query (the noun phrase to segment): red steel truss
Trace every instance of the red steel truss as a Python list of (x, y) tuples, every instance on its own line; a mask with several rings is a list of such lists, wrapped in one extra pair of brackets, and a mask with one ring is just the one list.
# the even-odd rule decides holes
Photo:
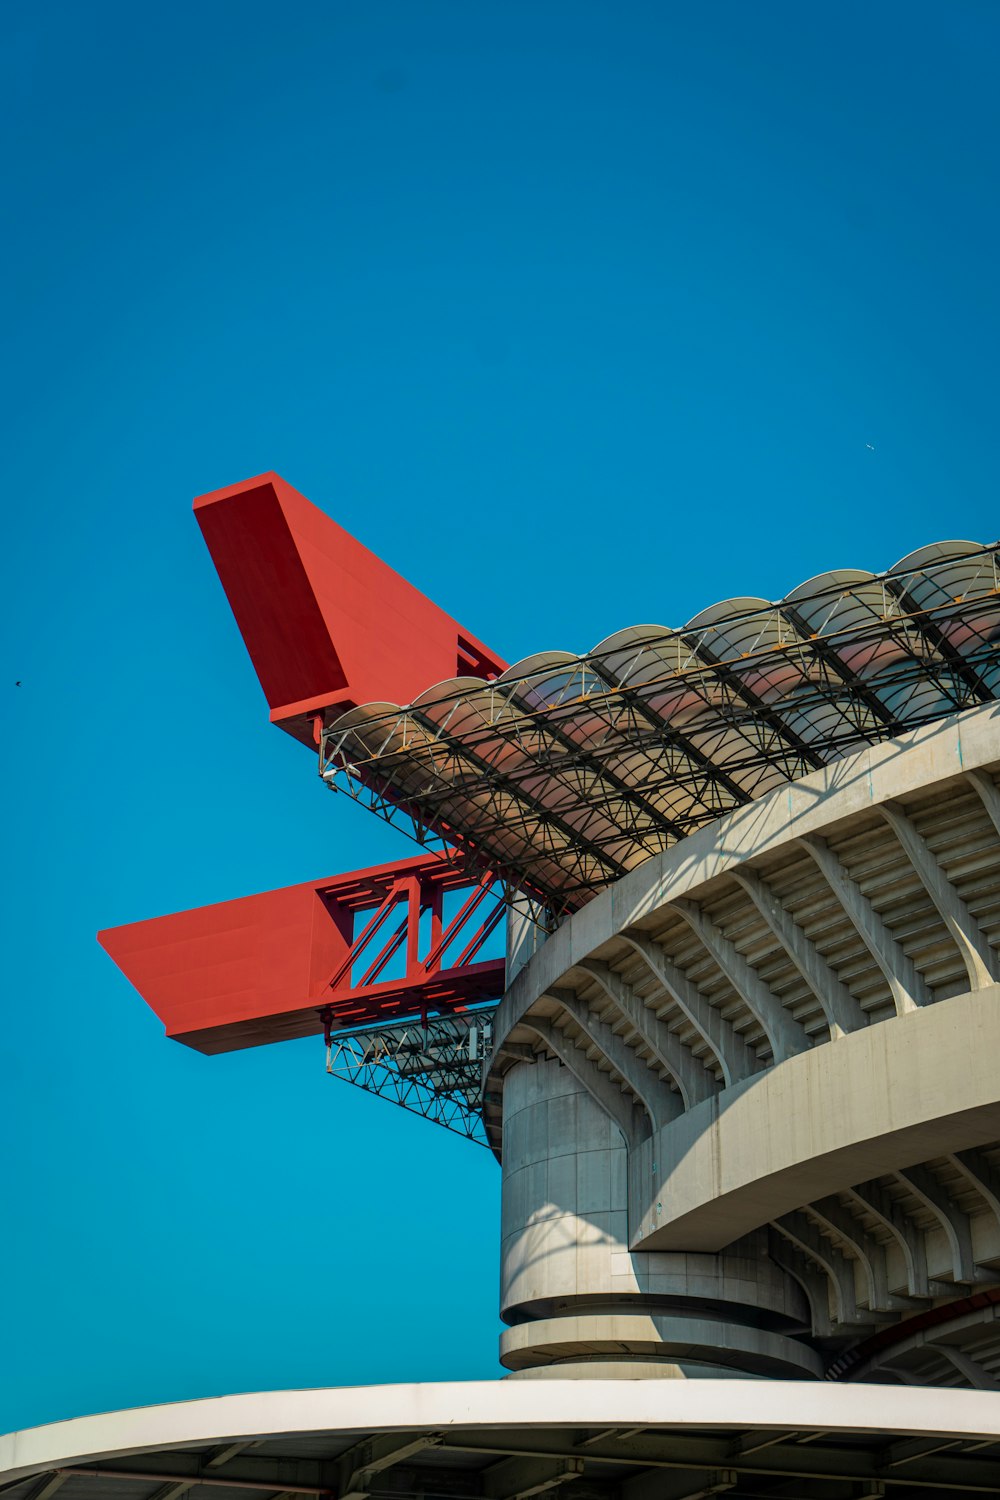
[[(505, 961), (479, 957), (507, 909), (488, 875), (477, 881), (433, 854), (118, 927), (98, 934), (101, 944), (161, 1019), (169, 1036), (202, 1052), (212, 1054), (312, 1034), (433, 1013), (452, 1014), (502, 995)], [(458, 911), (446, 922), (443, 909), (448, 892), (460, 892)], [(386, 979), (385, 970), (402, 963), (405, 972)]]
[[(504, 960), (482, 958), (483, 947), (505, 913), (504, 900), (480, 861), (474, 874), (456, 857), (424, 854), (417, 858), (107, 930), (99, 936), (104, 947), (166, 1025), (168, 1035), (208, 1054), (321, 1032), (339, 1032), (416, 1018), (426, 1032), (428, 1015), (447, 1016), (499, 998), (504, 988)], [(271, 720), (313, 750), (327, 727), (351, 707), (374, 701), (408, 701), (433, 682), (458, 676), (492, 682), (506, 669), (499, 657), (274, 473), (196, 498), (195, 514), (267, 699)], [(458, 911), (445, 921), (445, 897), (458, 892)]]

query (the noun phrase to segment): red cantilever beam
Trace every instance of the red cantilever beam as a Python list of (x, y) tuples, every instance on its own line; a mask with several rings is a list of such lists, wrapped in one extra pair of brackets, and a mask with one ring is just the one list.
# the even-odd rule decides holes
[[(311, 883), (306, 883), (104, 931), (98, 940), (165, 1025), (168, 1036), (209, 1054), (323, 1032), (323, 1011), (328, 1011), (337, 1029), (434, 1011), (455, 1011), (500, 996), (505, 985), (503, 959), (471, 961), (502, 915), (503, 900), (494, 896), (486, 918), (473, 933), (472, 915), (481, 902), (467, 903), (440, 942), (442, 898), (447, 891), (472, 887), (473, 879), (435, 856), (424, 856)], [(373, 910), (384, 918), (395, 908), (403, 912), (407, 945), (405, 975), (386, 980), (377, 978), (400, 945), (397, 927), (376, 951), (372, 943), (384, 923), (363, 920)], [(420, 960), (420, 914), (430, 914), (430, 949)], [(444, 951), (460, 949), (450, 967), (442, 962)], [(352, 983), (352, 970), (364, 968), (362, 980)]]
[(367, 702), (408, 703), (434, 683), (460, 674), (492, 678), (504, 670), (505, 662), (277, 475), (272, 473), (199, 497), (194, 503), (197, 518), (276, 723), (311, 747), (317, 714), (329, 722), (344, 709)]
[[(106, 931), (98, 936), (107, 951), (163, 1021), (169, 1035), (207, 1054), (320, 1032), (325, 1011), (339, 1028), (435, 1011), (457, 1010), (502, 994), (504, 963), (476, 958), (503, 913), (496, 898), (474, 932), (478, 896), (442, 931), (442, 902), (446, 891), (476, 884), (468, 875), (432, 855), (314, 883), (307, 883)], [(434, 683), (455, 676), (496, 677), (506, 664), (460, 625), (274, 473), (198, 497), (194, 510), (271, 710), (271, 720), (311, 747), (319, 725), (364, 702), (408, 703)], [(405, 975), (392, 979), (381, 978), (405, 942)], [(430, 949), (421, 961), (421, 915), (429, 917)], [(354, 931), (356, 912), (377, 915)]]

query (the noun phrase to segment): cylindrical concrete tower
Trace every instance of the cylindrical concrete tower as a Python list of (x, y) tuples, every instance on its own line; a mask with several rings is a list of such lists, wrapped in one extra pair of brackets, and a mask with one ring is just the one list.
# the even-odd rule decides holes
[(995, 705), (986, 705), (841, 760), (718, 820), (621, 879), (544, 937), (525, 903), (510, 923), (509, 987), (495, 1019), (495, 1050), (485, 1083), (485, 1117), (503, 1168), (501, 1362), (514, 1374), (822, 1376), (993, 1387), (1000, 1372), (1000, 1075), (1000, 993), (996, 944), (1000, 937), (1000, 742)]
[(606, 1378), (612, 1370), (629, 1375), (731, 1374), (735, 1371), (791, 1377), (821, 1373), (818, 1357), (783, 1331), (800, 1329), (809, 1312), (801, 1290), (767, 1257), (766, 1234), (756, 1231), (721, 1253), (629, 1252), (629, 1153), (619, 1127), (571, 1071), (559, 1061), (542, 1057), (534, 1064), (518, 1063), (504, 1077), (501, 1312), (509, 1327), (502, 1340), (501, 1358), (510, 1370), (527, 1375), (547, 1370)]

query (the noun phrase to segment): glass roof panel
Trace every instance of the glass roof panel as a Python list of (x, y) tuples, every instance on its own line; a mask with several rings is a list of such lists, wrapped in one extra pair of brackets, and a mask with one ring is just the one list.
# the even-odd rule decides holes
[(357, 795), (391, 820), (401, 806), (425, 839), (430, 832), (487, 860), (511, 883), (571, 907), (670, 843), (733, 808), (856, 748), (1000, 693), (1000, 600), (996, 547), (949, 541), (910, 554), (885, 576), (847, 568), (824, 573), (797, 587), (780, 606), (751, 597), (724, 601), (699, 614), (680, 631), (652, 625), (630, 627), (604, 639), (589, 656), (546, 650), (513, 665), (495, 683), (457, 677), (428, 689), (408, 708), (372, 703), (346, 713), (324, 733), (321, 768), (328, 779), (347, 778)]

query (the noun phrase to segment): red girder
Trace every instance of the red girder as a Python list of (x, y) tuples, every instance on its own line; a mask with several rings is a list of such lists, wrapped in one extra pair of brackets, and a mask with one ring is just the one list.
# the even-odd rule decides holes
[(272, 721), (312, 747), (317, 717), (328, 722), (349, 707), (372, 701), (407, 703), (435, 682), (456, 676), (497, 677), (506, 664), (451, 617), (277, 475), (270, 473), (197, 498), (194, 511), (268, 702)]
[[(458, 1011), (501, 995), (504, 984), (504, 960), (475, 958), (505, 912), (505, 902), (492, 891), (489, 876), (477, 882), (434, 855), (412, 859), (123, 926), (98, 934), (102, 945), (164, 1023), (168, 1035), (204, 1053), (215, 1053), (322, 1032), (324, 1010), (337, 1029), (423, 1013)], [(442, 923), (444, 893), (467, 888), (471, 892), (447, 928)], [(405, 974), (385, 981), (378, 977), (405, 941)], [(428, 949), (421, 959), (421, 916), (430, 913)], [(402, 906), (403, 915), (377, 949), (374, 942)], [(356, 917), (373, 912), (355, 934)]]
[[(324, 1031), (322, 1012), (337, 1029), (436, 1011), (454, 1011), (501, 996), (504, 980), (504, 961), (476, 957), (505, 912), (503, 900), (491, 895), (490, 877), (475, 881), (454, 864), (430, 855), (119, 927), (99, 934), (100, 942), (166, 1025), (168, 1035), (208, 1054)], [(495, 679), (506, 663), (274, 473), (197, 498), (194, 511), (267, 699), (272, 721), (312, 748), (319, 730), (351, 706), (374, 700), (407, 703), (434, 682), (458, 675)], [(443, 927), (443, 899), (448, 890), (471, 888), (456, 918)], [(405, 973), (394, 979), (381, 977), (405, 943)], [(421, 916), (430, 914), (427, 952), (421, 958)], [(355, 935), (355, 915), (367, 914)]]

